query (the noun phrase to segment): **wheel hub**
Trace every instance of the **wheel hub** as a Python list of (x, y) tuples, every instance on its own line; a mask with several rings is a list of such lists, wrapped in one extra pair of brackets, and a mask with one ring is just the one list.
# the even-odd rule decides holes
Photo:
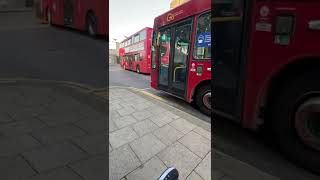
[(211, 110), (211, 92), (206, 92), (208, 93), (204, 94), (203, 98), (202, 98), (204, 106), (209, 109)]
[(320, 97), (316, 97), (308, 100), (301, 104), (298, 108), (296, 112), (295, 119), (295, 126), (298, 134), (304, 143), (308, 146), (320, 151)]

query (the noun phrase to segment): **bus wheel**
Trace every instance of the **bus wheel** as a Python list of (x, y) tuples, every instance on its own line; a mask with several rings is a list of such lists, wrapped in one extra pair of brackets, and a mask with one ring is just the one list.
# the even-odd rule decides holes
[(97, 23), (95, 15), (92, 13), (88, 13), (86, 23), (87, 21), (87, 30), (90, 36), (96, 36), (97, 32)]
[(136, 67), (136, 72), (140, 74), (140, 68), (138, 64)]
[(284, 85), (274, 99), (270, 107), (272, 127), (280, 146), (285, 154), (290, 158), (306, 168), (320, 174), (320, 98), (320, 85), (318, 82), (319, 73), (310, 72), (310, 73), (303, 75)]
[(202, 112), (206, 114), (206, 115), (210, 115), (211, 113), (211, 89), (210, 84), (206, 84), (208, 85), (201, 86), (197, 92), (195, 99), (195, 102), (197, 106), (200, 110)]

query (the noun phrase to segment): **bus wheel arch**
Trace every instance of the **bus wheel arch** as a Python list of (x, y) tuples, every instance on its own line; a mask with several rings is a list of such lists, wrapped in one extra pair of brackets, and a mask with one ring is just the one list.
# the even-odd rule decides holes
[(85, 20), (86, 24), (86, 29), (90, 36), (96, 36), (97, 34), (97, 26), (98, 28), (97, 20), (96, 16), (93, 10), (88, 10), (86, 14), (86, 22)]
[(264, 122), (268, 123), (268, 120), (266, 114), (268, 114), (269, 110), (269, 108), (272, 104), (272, 100), (275, 95), (282, 85), (289, 80), (294, 76), (298, 76), (300, 74), (305, 70), (303, 69), (307, 69), (310, 67), (320, 67), (320, 57), (311, 57), (307, 58), (304, 58), (296, 60), (295, 60), (291, 63), (286, 65), (274, 74), (266, 84), (265, 88), (262, 91), (262, 95), (260, 99), (258, 99), (258, 106), (259, 110), (263, 110), (263, 112), (258, 112), (255, 118), (259, 118), (258, 115), (262, 114), (261, 118), (262, 118)]
[(208, 115), (212, 114), (211, 113), (211, 107), (209, 110), (208, 106), (211, 106), (212, 103), (210, 102), (212, 101), (211, 94), (212, 93), (211, 88), (210, 80), (206, 80), (204, 81), (203, 81), (196, 86), (192, 94), (193, 100), (192, 102), (204, 113)]
[[(320, 84), (314, 83), (316, 79), (314, 75), (320, 75), (316, 67), (320, 67), (319, 58), (306, 58), (297, 60), (292, 63), (287, 65), (271, 79), (265, 95), (265, 116), (264, 114), (265, 123), (276, 136), (277, 142), (285, 154), (305, 167), (318, 173), (320, 172), (316, 167), (320, 166), (320, 158), (314, 158), (317, 156), (319, 157), (320, 150), (312, 147), (312, 144), (306, 144), (309, 142), (301, 135), (300, 131), (306, 128), (303, 126), (297, 126), (297, 122), (302, 123), (297, 119), (300, 107), (304, 107), (306, 103), (310, 103), (309, 99), (320, 97), (320, 94), (309, 94), (310, 91), (320, 92)], [(320, 146), (319, 135), (315, 139), (316, 145)], [(310, 118), (302, 120), (307, 122)], [(318, 127), (319, 125), (312, 125), (312, 127)]]

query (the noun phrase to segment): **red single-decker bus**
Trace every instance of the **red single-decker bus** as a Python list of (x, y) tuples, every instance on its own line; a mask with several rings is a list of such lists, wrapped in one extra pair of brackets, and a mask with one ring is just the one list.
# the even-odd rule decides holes
[(40, 0), (40, 6), (42, 19), (48, 22), (46, 23), (62, 26), (70, 27), (79, 30), (83, 31), (87, 31), (90, 35), (94, 36), (99, 35), (107, 36), (109, 22), (108, 21), (108, 0)]
[(171, 10), (156, 18), (154, 22), (154, 28), (152, 54), (151, 87), (164, 91), (190, 102), (194, 101), (201, 111), (209, 115), (211, 111), (211, 88), (210, 84), (211, 80), (211, 10), (211, 0), (192, 0)]
[(254, 0), (233, 0), (231, 1), (217, 1), (213, 3), (213, 39), (214, 43), (213, 50), (214, 57), (213, 72), (214, 76), (213, 81), (214, 99), (213, 110), (215, 117), (222, 116), (238, 122), (245, 128), (256, 129), (263, 126), (270, 130), (275, 140), (286, 155), (307, 168), (320, 173), (320, 53), (320, 16), (319, 12), (320, 2), (312, 0), (299, 1), (293, 0), (270, 0), (266, 1)]

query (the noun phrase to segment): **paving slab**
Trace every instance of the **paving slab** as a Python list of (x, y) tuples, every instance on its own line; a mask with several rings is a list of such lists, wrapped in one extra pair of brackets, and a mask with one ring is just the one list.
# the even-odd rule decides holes
[(192, 173), (188, 176), (186, 180), (202, 180), (204, 179), (200, 177), (196, 172), (192, 171)]
[(14, 120), (6, 113), (2, 112), (1, 114), (0, 112), (0, 125), (6, 123), (12, 122)]
[(9, 123), (1, 124), (0, 125), (0, 133), (5, 136), (16, 136), (32, 132), (32, 131), (40, 129), (45, 127), (47, 125), (41, 121), (37, 119), (31, 119), (33, 120), (25, 121), (14, 121)]
[(60, 144), (56, 144), (54, 145), (41, 148), (28, 152), (21, 153), (24, 157), (38, 172), (42, 172), (47, 171), (51, 169), (63, 166), (86, 157), (86, 153), (81, 150), (73, 145), (69, 143), (64, 143)]
[(225, 174), (219, 170), (215, 169), (213, 169), (212, 174), (212, 179), (215, 180), (221, 179), (221, 178), (225, 176)]
[[(76, 111), (69, 111), (61, 109), (56, 109), (52, 108), (51, 110), (48, 110), (48, 113), (42, 114), (37, 116), (40, 120), (44, 121), (47, 125), (52, 126), (56, 126), (65, 124), (72, 123), (82, 120), (86, 118), (87, 117), (83, 115)], [(72, 106), (71, 104), (70, 106)]]
[(83, 180), (82, 178), (71, 169), (67, 167), (62, 167), (64, 168), (59, 168), (51, 171), (47, 173), (43, 173), (26, 179), (27, 180)]
[(108, 120), (109, 125), (108, 129), (109, 127), (109, 132), (111, 132), (115, 131), (119, 129), (116, 125), (114, 121), (111, 119)]
[(177, 130), (168, 124), (154, 131), (153, 134), (163, 142), (164, 144), (169, 145), (173, 143), (182, 137), (184, 134)]
[(180, 143), (176, 142), (157, 155), (166, 165), (168, 167), (176, 167), (179, 171), (180, 176), (178, 177), (181, 179), (186, 179), (187, 177), (200, 162), (202, 160)]
[(163, 114), (158, 114), (151, 116), (149, 119), (154, 122), (157, 126), (161, 127), (174, 121), (175, 119), (169, 116), (167, 116)]
[(208, 153), (211, 149), (211, 142), (207, 139), (196, 133), (192, 131), (180, 139), (179, 138), (179, 142), (183, 144), (185, 146), (190, 150), (201, 158), (204, 158)]
[(29, 135), (25, 134), (20, 136), (4, 137), (5, 136), (0, 137), (0, 157), (11, 156), (16, 155), (25, 151), (28, 151), (35, 148), (41, 147), (41, 144), (35, 139)]
[(201, 176), (204, 180), (211, 180), (211, 163), (215, 163), (213, 162), (211, 162), (211, 153), (208, 153), (205, 158), (201, 161), (199, 165), (196, 167), (195, 172)]
[(211, 132), (203, 129), (204, 128), (198, 127), (197, 127), (193, 129), (193, 131), (210, 140), (211, 142)]
[(111, 145), (114, 149), (119, 147), (125, 144), (129, 143), (135, 139), (139, 137), (138, 136), (131, 127), (126, 127), (121, 129), (120, 129), (109, 134), (109, 141)]
[(119, 118), (115, 121), (114, 121), (117, 127), (122, 128), (128, 126), (137, 122), (137, 120), (131, 115), (126, 115), (124, 116)]
[(152, 116), (152, 115), (149, 111), (143, 110), (141, 111), (139, 111), (132, 113), (133, 117), (139, 121), (144, 120)]
[(167, 168), (163, 162), (157, 157), (155, 156), (144, 164), (126, 176), (126, 179), (129, 180), (150, 180), (159, 178), (159, 177)]
[(107, 139), (106, 132), (100, 132), (102, 133), (86, 135), (85, 136), (73, 138), (72, 141), (84, 150), (91, 155), (103, 154), (107, 152)]
[(118, 180), (120, 179), (141, 165), (141, 163), (135, 154), (129, 146), (130, 145), (125, 145), (109, 153), (109, 162), (113, 162), (109, 164), (109, 180)]
[(133, 126), (134, 131), (140, 136), (142, 136), (150, 132), (152, 132), (156, 130), (157, 128), (158, 130), (158, 126), (152, 122), (153, 121), (147, 119), (147, 120), (142, 121), (135, 124)]
[(152, 104), (154, 103), (147, 102), (143, 102), (145, 103), (139, 103), (134, 105), (133, 108), (139, 111), (144, 110), (154, 105)]
[(0, 179), (7, 180), (19, 180), (35, 175), (36, 173), (28, 164), (23, 158), (19, 156), (14, 156), (16, 157), (12, 157), (0, 158)]
[(75, 125), (88, 133), (95, 133), (99, 132), (104, 131), (107, 129), (107, 117), (106, 117), (101, 116), (96, 118), (91, 118), (89, 117), (74, 123)]
[(237, 160), (230, 156), (220, 152), (218, 153), (214, 153), (213, 156), (213, 162), (212, 167), (215, 169), (219, 170), (224, 173), (227, 177), (227, 178), (236, 179), (249, 179), (270, 180), (275, 180), (279, 179), (259, 170), (256, 168), (247, 164)]
[(116, 111), (122, 116), (125, 116), (131, 114), (135, 112), (135, 109), (132, 107), (124, 107), (123, 109), (119, 110)]
[(142, 162), (146, 162), (146, 161), (154, 156), (166, 147), (165, 144), (164, 144), (152, 134), (147, 134), (137, 139), (131, 143), (130, 144), (133, 150), (137, 155)]
[(184, 119), (180, 118), (181, 119), (178, 119), (170, 123), (170, 125), (178, 130), (184, 134), (186, 134), (193, 130), (193, 129), (197, 127), (197, 126), (191, 123)]
[(34, 137), (39, 140), (42, 144), (53, 144), (68, 140), (74, 137), (82, 136), (86, 134), (86, 132), (85, 132), (79, 128), (73, 125), (62, 125), (64, 126), (52, 127), (46, 127), (32, 132), (33, 137)]
[(106, 180), (108, 175), (107, 174), (108, 158), (108, 154), (104, 154), (104, 155), (94, 157), (75, 163), (70, 165), (71, 168), (85, 180)]

